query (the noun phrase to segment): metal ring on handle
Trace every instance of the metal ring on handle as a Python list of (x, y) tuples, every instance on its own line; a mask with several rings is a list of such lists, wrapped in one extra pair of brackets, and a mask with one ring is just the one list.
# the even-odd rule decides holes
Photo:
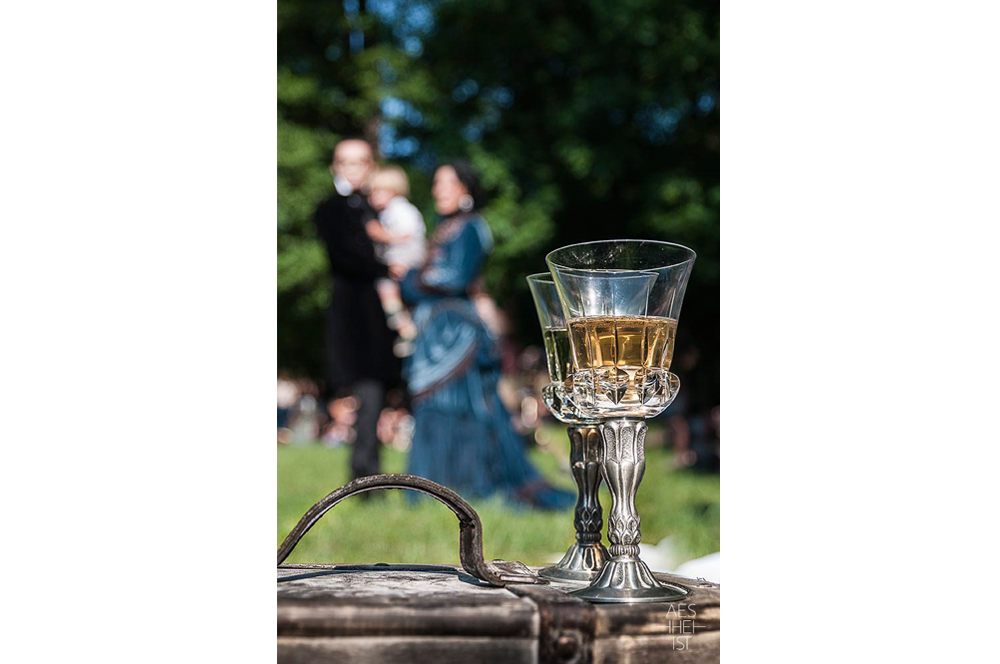
[(502, 587), (508, 584), (544, 584), (548, 582), (539, 577), (520, 562), (496, 560), (486, 563), (483, 553), (482, 525), (479, 516), (472, 506), (455, 492), (437, 483), (424, 478), (405, 474), (381, 474), (356, 479), (327, 495), (308, 510), (284, 540), (278, 550), (277, 562), (279, 566), (291, 553), (300, 540), (323, 515), (341, 501), (350, 496), (378, 489), (410, 489), (429, 495), (445, 505), (458, 517), (460, 526), (460, 561), (464, 569), (477, 578), (494, 586)]

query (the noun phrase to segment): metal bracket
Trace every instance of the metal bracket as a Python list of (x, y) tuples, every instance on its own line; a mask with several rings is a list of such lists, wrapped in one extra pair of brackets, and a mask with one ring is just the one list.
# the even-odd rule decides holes
[(410, 489), (429, 495), (445, 505), (458, 517), (460, 528), (460, 561), (463, 568), (477, 578), (491, 585), (501, 587), (510, 584), (544, 584), (548, 583), (520, 562), (496, 560), (486, 563), (483, 553), (483, 537), (480, 517), (471, 505), (455, 492), (437, 483), (424, 478), (405, 474), (382, 474), (359, 478), (330, 493), (310, 508), (302, 517), (282, 543), (277, 552), (277, 565), (281, 565), (302, 538), (323, 515), (344, 499), (357, 494), (380, 489)]

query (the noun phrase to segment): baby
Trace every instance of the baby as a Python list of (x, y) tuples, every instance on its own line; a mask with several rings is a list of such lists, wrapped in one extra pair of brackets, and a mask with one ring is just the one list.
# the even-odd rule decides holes
[[(404, 274), (407, 270), (422, 265), (426, 252), (426, 228), (421, 214), (418, 209), (407, 200), (409, 185), (405, 172), (397, 166), (388, 166), (380, 169), (372, 179), (369, 203), (379, 214), (379, 222), (369, 222), (366, 229), (369, 235), (376, 243), (376, 250), (381, 260), (391, 267), (394, 274)], [(389, 278), (377, 281), (377, 289), (390, 326), (398, 331), (402, 340), (396, 347), (396, 353), (401, 356), (408, 355), (417, 331), (402, 303), (398, 284)]]

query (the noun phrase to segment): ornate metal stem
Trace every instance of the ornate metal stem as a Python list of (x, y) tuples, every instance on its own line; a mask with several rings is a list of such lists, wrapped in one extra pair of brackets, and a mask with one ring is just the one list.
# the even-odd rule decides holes
[(603, 438), (602, 475), (612, 495), (612, 504), (608, 519), (609, 559), (591, 585), (571, 594), (595, 602), (654, 602), (673, 601), (683, 598), (688, 592), (683, 588), (658, 581), (639, 557), (639, 543), (641, 539), (640, 518), (634, 501), (645, 470), (644, 442), (647, 426), (645, 421), (636, 419), (618, 419), (601, 422), (600, 429)]
[(576, 505), (574, 523), (576, 534), (576, 541), (557, 564), (539, 571), (540, 576), (554, 579), (588, 581), (596, 576), (608, 558), (608, 550), (601, 544), (602, 514), (598, 493), (601, 480), (601, 461), (603, 445), (599, 425), (574, 425), (567, 428), (570, 441), (570, 451), (571, 471), (578, 488), (578, 497)]

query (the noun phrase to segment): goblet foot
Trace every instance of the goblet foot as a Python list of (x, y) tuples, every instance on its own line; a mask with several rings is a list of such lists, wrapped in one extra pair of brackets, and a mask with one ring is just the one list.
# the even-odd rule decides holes
[(659, 581), (654, 578), (647, 565), (640, 559), (627, 556), (620, 556), (608, 560), (597, 577), (585, 588), (571, 592), (572, 595), (591, 602), (602, 603), (672, 602), (684, 598), (689, 593), (683, 587)]
[(539, 576), (551, 579), (573, 581), (590, 581), (597, 576), (609, 557), (608, 550), (599, 541), (598, 543), (583, 545), (575, 542), (568, 550), (559, 563), (542, 569), (538, 572)]

